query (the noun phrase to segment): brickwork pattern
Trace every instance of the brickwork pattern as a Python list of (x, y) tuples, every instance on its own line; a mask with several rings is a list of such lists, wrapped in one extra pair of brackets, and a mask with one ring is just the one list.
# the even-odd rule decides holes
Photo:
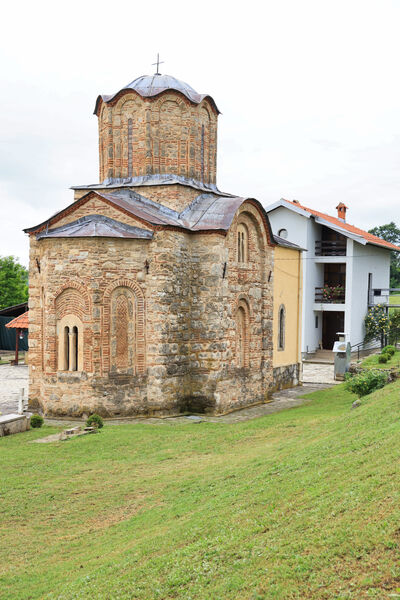
[(217, 114), (209, 100), (205, 99), (198, 105), (193, 104), (179, 93), (171, 90), (153, 98), (143, 98), (131, 89), (120, 94), (111, 102), (107, 104), (101, 102), (98, 110), (99, 132), (100, 182), (110, 178), (122, 178), (159, 173), (169, 173), (183, 176), (210, 183), (216, 181)]

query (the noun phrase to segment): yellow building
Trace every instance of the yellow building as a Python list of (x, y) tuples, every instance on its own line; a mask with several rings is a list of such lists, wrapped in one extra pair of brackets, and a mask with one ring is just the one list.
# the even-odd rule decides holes
[(291, 387), (298, 384), (300, 378), (301, 364), (301, 309), (302, 287), (302, 249), (284, 239), (274, 236), (277, 243), (274, 254), (273, 325), (273, 390)]

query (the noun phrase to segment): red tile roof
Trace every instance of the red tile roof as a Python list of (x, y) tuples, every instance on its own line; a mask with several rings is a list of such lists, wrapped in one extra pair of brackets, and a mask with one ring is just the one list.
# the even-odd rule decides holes
[(30, 311), (25, 311), (27, 312), (23, 313), (8, 323), (6, 325), (7, 328), (26, 329), (28, 329), (28, 312)]
[(343, 221), (340, 219), (304, 206), (297, 202), (290, 201), (285, 199), (285, 202), (306, 211), (331, 223), (337, 227), (339, 227), (348, 232), (362, 237), (369, 243), (387, 248), (391, 250), (400, 251), (400, 247), (367, 232)]

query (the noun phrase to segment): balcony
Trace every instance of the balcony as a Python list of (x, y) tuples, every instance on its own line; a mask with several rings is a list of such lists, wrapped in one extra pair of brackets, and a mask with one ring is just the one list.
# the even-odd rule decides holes
[(369, 307), (377, 305), (389, 306), (389, 305), (393, 308), (400, 308), (400, 288), (373, 288), (368, 290), (368, 303)]
[(346, 256), (346, 239), (341, 240), (337, 240), (331, 241), (319, 240), (315, 241), (315, 256)]
[(322, 304), (345, 304), (345, 287), (340, 285), (325, 285), (324, 287), (315, 287), (315, 303)]

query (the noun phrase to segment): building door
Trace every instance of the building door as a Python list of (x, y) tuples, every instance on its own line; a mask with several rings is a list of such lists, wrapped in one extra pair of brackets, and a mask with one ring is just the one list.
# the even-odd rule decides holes
[(338, 339), (337, 332), (344, 332), (344, 311), (323, 311), (322, 336), (322, 343), (323, 349), (332, 350), (334, 343)]

